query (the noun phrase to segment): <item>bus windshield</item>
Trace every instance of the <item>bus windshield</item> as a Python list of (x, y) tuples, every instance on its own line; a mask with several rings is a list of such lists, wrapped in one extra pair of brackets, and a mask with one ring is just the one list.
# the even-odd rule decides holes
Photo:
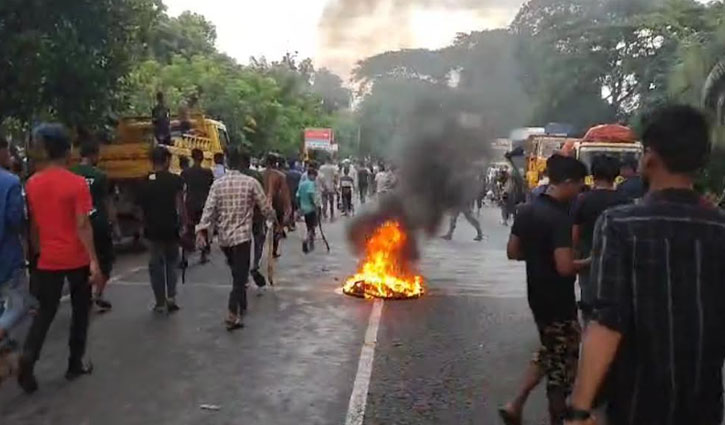
[(591, 167), (593, 158), (600, 155), (605, 155), (616, 158), (621, 162), (629, 161), (633, 160), (638, 162), (643, 153), (640, 147), (630, 147), (626, 148), (622, 147), (598, 147), (594, 148), (581, 148), (579, 152), (578, 159), (584, 163), (589, 170)]

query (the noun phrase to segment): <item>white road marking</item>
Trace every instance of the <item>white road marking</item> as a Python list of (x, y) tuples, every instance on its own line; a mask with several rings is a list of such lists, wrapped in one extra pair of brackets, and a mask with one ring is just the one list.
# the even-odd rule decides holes
[[(129, 277), (134, 274), (147, 269), (147, 266), (139, 266), (119, 275), (113, 277), (109, 279), (108, 284), (119, 283), (125, 279), (125, 278)], [(62, 296), (60, 301), (64, 303), (70, 300), (70, 292)]]
[(369, 385), (371, 377), (378, 330), (382, 313), (383, 303), (382, 299), (375, 299), (371, 312), (363, 346), (361, 352), (356, 376), (354, 382), (345, 423), (347, 425), (362, 425), (364, 419), (368, 393)]
[(111, 284), (120, 281), (124, 280), (134, 274), (143, 271), (147, 270), (149, 268), (146, 266), (140, 266), (132, 269), (127, 272), (121, 274), (113, 277), (110, 279), (108, 283)]

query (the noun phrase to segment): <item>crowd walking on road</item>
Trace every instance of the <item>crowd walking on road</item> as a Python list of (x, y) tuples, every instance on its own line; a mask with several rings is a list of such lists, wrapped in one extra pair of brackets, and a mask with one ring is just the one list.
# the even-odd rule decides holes
[[(485, 239), (473, 206), (481, 207), (489, 192), (483, 186), (492, 182), (500, 196), (501, 223), (511, 226), (506, 252), (508, 259), (525, 262), (527, 299), (540, 345), (522, 368), (522, 379), (518, 388), (497, 412), (505, 425), (521, 425), (530, 393), (544, 381), (551, 425), (720, 425), (723, 418), (723, 376), (725, 320), (725, 263), (719, 258), (725, 241), (725, 212), (695, 191), (696, 176), (711, 156), (710, 127), (701, 112), (688, 106), (667, 106), (646, 116), (642, 136), (643, 155), (637, 163), (602, 153), (586, 164), (571, 156), (555, 153), (546, 160), (546, 177), (521, 205), (522, 192), (512, 175), (497, 172), (493, 177), (461, 173), (459, 186), (465, 188), (450, 201), (452, 215), (444, 239), (451, 240), (461, 213), (476, 230), (476, 242)], [(380, 163), (375, 170), (366, 162), (307, 161), (304, 165), (269, 152), (262, 171), (255, 168), (250, 155), (234, 145), (212, 157), (197, 148), (190, 151), (193, 162), (178, 175), (172, 172), (172, 152), (165, 143), (165, 129), (155, 130), (157, 141), (150, 151), (151, 170), (138, 185), (137, 199), (149, 252), (148, 272), (155, 317), (167, 317), (181, 309), (177, 289), (189, 256), (198, 250), (201, 263), (208, 263), (212, 245), (217, 243), (230, 270), (231, 286), (220, 322), (229, 332), (244, 328), (250, 276), (260, 295), (272, 284), (275, 260), (282, 255), (281, 241), (303, 222), (302, 252), (314, 255), (324, 220), (334, 221), (336, 209), (342, 216), (353, 216), (374, 193), (386, 201), (399, 185), (395, 165)], [(74, 380), (92, 372), (94, 366), (85, 360), (91, 311), (108, 312), (114, 307), (105, 295), (115, 261), (112, 232), (117, 225), (110, 181), (99, 167), (100, 145), (90, 137), (80, 141), (79, 158), (71, 161), (71, 135), (61, 124), (43, 124), (33, 129), (32, 145), (40, 155), (25, 186), (13, 172), (7, 142), (0, 140), (0, 381), (13, 371), (21, 388), (29, 394), (39, 390), (35, 367), (68, 282), (71, 312), (65, 379)], [(168, 114), (160, 96), (154, 118), (162, 128)], [(18, 341), (17, 330), (24, 320), (31, 322), (25, 341)], [(267, 253), (267, 277), (260, 266)]]

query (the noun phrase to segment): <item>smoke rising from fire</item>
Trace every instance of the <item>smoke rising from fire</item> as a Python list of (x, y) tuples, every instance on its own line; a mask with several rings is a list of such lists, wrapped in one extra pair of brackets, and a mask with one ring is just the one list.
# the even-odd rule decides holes
[(445, 214), (467, 206), (474, 200), (477, 188), (476, 175), (482, 170), (489, 155), (491, 135), (480, 116), (469, 113), (454, 100), (451, 102), (432, 97), (418, 103), (409, 116), (392, 158), (398, 180), (395, 191), (379, 199), (375, 207), (360, 214), (348, 226), (348, 237), (357, 253), (363, 248), (365, 241), (374, 230), (390, 219), (400, 221), (410, 238), (405, 253), (409, 260), (416, 260), (419, 256), (416, 237), (422, 232), (430, 236), (435, 234)]
[[(354, 61), (388, 50), (413, 47), (429, 47), (416, 45), (416, 35), (414, 27), (414, 18), (417, 11), (433, 11), (441, 17), (430, 23), (427, 32), (435, 32), (449, 24), (450, 16), (443, 16), (444, 13), (461, 12), (469, 23), (475, 21), (475, 26), (468, 28), (454, 28), (453, 31), (468, 31), (507, 25), (524, 0), (330, 0), (324, 10), (319, 24), (320, 36), (320, 51), (318, 59), (325, 66), (344, 74), (349, 71)], [(450, 34), (451, 40), (455, 33)]]

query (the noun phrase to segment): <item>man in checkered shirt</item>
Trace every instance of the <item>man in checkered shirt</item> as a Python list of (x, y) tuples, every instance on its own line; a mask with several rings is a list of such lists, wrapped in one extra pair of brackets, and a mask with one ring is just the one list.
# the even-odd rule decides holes
[(274, 211), (266, 196), (260, 183), (255, 179), (245, 175), (239, 171), (244, 158), (242, 153), (236, 148), (230, 148), (227, 155), (228, 170), (225, 175), (216, 180), (210, 190), (197, 231), (197, 245), (208, 246), (210, 230), (217, 229), (219, 243), (226, 257), (232, 273), (233, 287), (229, 297), (228, 316), (225, 322), (229, 331), (243, 327), (241, 318), (247, 307), (246, 286), (249, 276), (253, 218), (255, 205), (259, 207), (263, 214), (272, 221), (276, 219)]

